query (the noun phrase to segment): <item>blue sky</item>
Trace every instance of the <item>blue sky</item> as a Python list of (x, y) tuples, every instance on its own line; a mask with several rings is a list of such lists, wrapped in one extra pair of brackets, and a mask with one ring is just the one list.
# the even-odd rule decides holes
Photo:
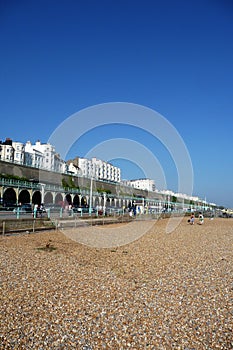
[[(2, 1), (0, 3), (0, 36), (1, 44), (0, 67), (0, 90), (1, 140), (10, 137), (16, 141), (39, 140), (46, 142), (54, 130), (69, 116), (85, 108), (98, 104), (112, 102), (130, 102), (148, 107), (160, 113), (175, 127), (183, 139), (190, 154), (194, 172), (194, 194), (209, 201), (229, 207), (233, 207), (233, 66), (233, 7), (230, 0), (176, 1), (128, 1), (72, 1)], [(69, 156), (85, 156), (91, 147), (109, 138), (120, 137), (135, 139), (150, 149), (160, 161), (166, 175), (167, 187), (172, 190), (177, 191), (177, 177), (175, 165), (167, 151), (162, 146), (143, 131), (122, 125), (112, 126), (108, 125), (92, 130), (79, 139), (70, 150)], [(127, 179), (141, 177), (143, 173), (137, 166), (118, 159), (111, 161), (122, 168), (122, 177)]]

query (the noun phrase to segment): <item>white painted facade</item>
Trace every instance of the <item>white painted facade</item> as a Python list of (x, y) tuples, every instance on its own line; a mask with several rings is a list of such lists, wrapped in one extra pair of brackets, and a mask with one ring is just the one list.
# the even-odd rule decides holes
[(25, 145), (25, 165), (37, 168), (44, 168), (44, 158), (43, 153), (35, 148), (34, 145), (32, 145), (30, 141), (27, 141)]
[(65, 172), (66, 167), (65, 163), (66, 162), (61, 159), (59, 154), (56, 153), (55, 148), (55, 147), (48, 143), (42, 143), (38, 140), (34, 145), (29, 141), (27, 141), (25, 145), (25, 164), (33, 167), (46, 169), (47, 170), (58, 172)]
[(0, 147), (0, 160), (11, 162), (15, 161), (14, 160), (14, 149), (12, 145), (12, 140), (8, 138), (3, 142), (1, 140)]
[(77, 176), (80, 175), (81, 177), (81, 173), (79, 167), (71, 161), (66, 163), (67, 165), (67, 167), (66, 172)]
[(120, 168), (114, 166), (110, 163), (104, 161), (93, 157), (91, 160), (92, 164), (92, 168), (94, 173), (96, 177), (97, 178), (101, 180), (106, 180), (114, 182), (120, 182), (121, 180), (121, 172)]
[(152, 192), (154, 192), (156, 190), (155, 181), (152, 179), (136, 179), (134, 180), (127, 180), (126, 183), (127, 185), (138, 189), (145, 190)]
[(21, 142), (14, 142), (13, 140), (12, 145), (14, 149), (14, 161), (15, 163), (24, 164), (25, 147), (25, 145)]
[(8, 145), (1, 145), (0, 159), (4, 161), (7, 161), (12, 162), (14, 158), (14, 148), (12, 146)]
[(8, 145), (1, 145), (1, 160), (8, 161), (13, 161), (14, 157), (14, 150), (12, 146)]
[(120, 182), (121, 177), (121, 173), (120, 168), (116, 167), (109, 163), (94, 157), (94, 158), (90, 159), (82, 158), (78, 158), (78, 169), (79, 167), (78, 174), (81, 176), (102, 180), (113, 182)]
[(174, 196), (180, 199), (185, 199), (187, 200), (196, 202), (200, 200), (199, 197), (195, 196), (193, 196), (181, 193), (177, 193), (170, 190), (162, 190), (158, 192), (164, 195), (170, 196), (170, 197)]

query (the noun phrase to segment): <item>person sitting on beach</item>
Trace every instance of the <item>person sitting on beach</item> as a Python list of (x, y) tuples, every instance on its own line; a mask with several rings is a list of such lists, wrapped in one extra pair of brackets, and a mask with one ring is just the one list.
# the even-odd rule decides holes
[(192, 213), (190, 219), (190, 224), (193, 225), (194, 223), (195, 218), (194, 213)]
[(204, 217), (202, 213), (200, 211), (199, 214), (199, 223), (201, 226), (204, 222)]

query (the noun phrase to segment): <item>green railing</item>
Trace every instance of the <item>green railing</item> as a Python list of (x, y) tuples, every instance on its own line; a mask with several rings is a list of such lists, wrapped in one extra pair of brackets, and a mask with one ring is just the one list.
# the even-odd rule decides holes
[(0, 185), (3, 186), (17, 187), (33, 189), (41, 189), (41, 185), (38, 183), (31, 182), (29, 181), (25, 181), (14, 179), (0, 178)]
[(159, 211), (163, 208), (167, 208), (167, 211), (178, 210), (185, 211), (189, 209), (194, 211), (197, 210), (204, 210), (204, 208), (208, 204), (200, 203), (188, 204), (183, 202), (177, 201), (176, 203), (163, 199), (161, 200), (153, 198), (148, 198), (136, 197), (125, 194), (126, 195), (118, 194), (106, 194), (103, 190), (102, 194), (101, 192), (91, 191), (90, 189), (72, 188), (65, 188), (61, 186), (53, 184), (45, 184), (19, 180), (17, 179), (11, 179), (0, 177), (0, 186), (5, 186), (19, 188), (26, 188), (36, 190), (42, 190), (43, 186), (45, 191), (50, 191), (66, 193), (75, 194), (79, 194), (82, 196), (91, 195), (94, 197), (106, 196), (106, 198), (116, 198), (122, 200), (129, 201), (137, 203), (141, 203), (144, 199), (144, 206), (157, 206)]

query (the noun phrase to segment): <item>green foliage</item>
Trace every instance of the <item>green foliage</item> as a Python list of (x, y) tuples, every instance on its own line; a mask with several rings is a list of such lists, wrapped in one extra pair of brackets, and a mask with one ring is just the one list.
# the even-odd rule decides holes
[(0, 174), (0, 176), (1, 178), (10, 179), (22, 181), (29, 181), (27, 182), (31, 181), (27, 178), (25, 177), (15, 176), (17, 175), (5, 174)]
[(74, 182), (73, 178), (70, 176), (69, 176), (68, 180), (68, 184), (70, 188), (77, 188), (77, 187)]
[(99, 193), (102, 193), (111, 194), (111, 191), (107, 189), (98, 188), (95, 190)]
[(69, 187), (69, 186), (65, 179), (63, 177), (62, 182), (62, 187), (65, 189)]
[(65, 189), (69, 188), (74, 189), (79, 189), (79, 186), (76, 186), (72, 177), (73, 176), (69, 176), (68, 181), (68, 183), (64, 177), (62, 180), (62, 187)]
[(177, 197), (176, 196), (172, 196), (171, 202), (172, 201), (174, 203), (178, 202), (177, 201)]

